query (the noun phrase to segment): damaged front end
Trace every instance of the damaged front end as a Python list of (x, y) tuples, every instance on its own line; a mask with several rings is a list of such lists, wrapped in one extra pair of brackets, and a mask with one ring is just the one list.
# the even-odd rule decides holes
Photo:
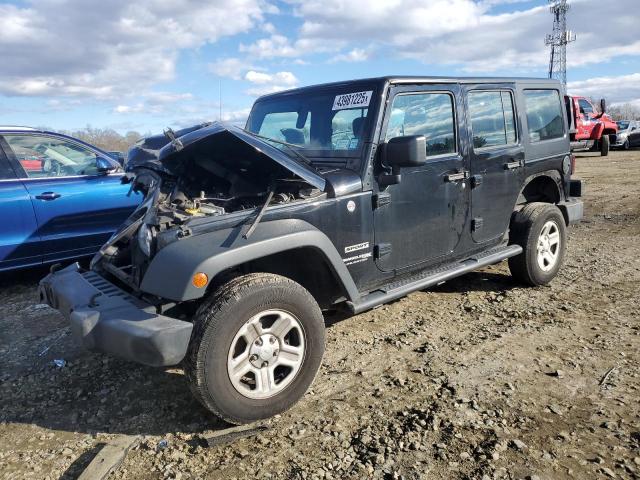
[(305, 162), (299, 154), (289, 154), (279, 148), (287, 145), (276, 145), (234, 126), (215, 122), (175, 132), (168, 130), (165, 135), (149, 137), (130, 149), (127, 165), (128, 177), (132, 190), (144, 193), (145, 199), (138, 208), (94, 257), (91, 264), (92, 270), (109, 274), (137, 293), (150, 262), (156, 253), (169, 244), (191, 235), (213, 220), (232, 217), (237, 225), (248, 224), (244, 235), (250, 234), (268, 206), (321, 198), (325, 193), (325, 178)]

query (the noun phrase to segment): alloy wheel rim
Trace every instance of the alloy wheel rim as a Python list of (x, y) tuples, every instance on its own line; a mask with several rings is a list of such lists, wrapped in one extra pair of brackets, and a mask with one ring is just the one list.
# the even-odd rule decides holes
[(306, 347), (304, 331), (300, 322), (293, 314), (280, 309), (269, 309), (256, 314), (239, 329), (231, 343), (228, 355), (227, 370), (230, 381), (238, 393), (250, 399), (264, 399), (276, 395), (289, 386), (299, 372), (305, 357)]
[(549, 220), (544, 225), (538, 238), (537, 245), (537, 253), (536, 257), (538, 265), (542, 271), (548, 272), (554, 268), (558, 260), (560, 249), (560, 241), (561, 243), (559, 228), (555, 221)]

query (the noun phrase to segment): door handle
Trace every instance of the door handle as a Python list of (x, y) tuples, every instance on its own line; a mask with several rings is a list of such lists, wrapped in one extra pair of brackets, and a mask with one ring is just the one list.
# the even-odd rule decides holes
[(445, 181), (450, 182), (454, 182), (464, 180), (469, 177), (468, 176), (468, 172), (467, 171), (463, 171), (463, 172), (448, 174), (445, 176)]
[(521, 167), (522, 166), (523, 166), (521, 161), (513, 161), (505, 164), (504, 165), (505, 169), (510, 170), (516, 169)]
[(61, 195), (57, 193), (53, 192), (43, 192), (42, 194), (38, 195), (35, 196), (36, 199), (48, 201), (54, 200), (60, 197), (61, 197)]

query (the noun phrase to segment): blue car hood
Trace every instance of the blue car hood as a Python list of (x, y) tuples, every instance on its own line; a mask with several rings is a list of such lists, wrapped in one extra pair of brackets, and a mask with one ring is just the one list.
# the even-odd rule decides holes
[(175, 132), (175, 140), (171, 140), (165, 135), (158, 135), (147, 138), (137, 144), (129, 151), (126, 170), (134, 170), (139, 167), (149, 168), (178, 178), (196, 161), (212, 162), (248, 179), (254, 178), (261, 181), (267, 178), (276, 176), (280, 178), (298, 177), (314, 187), (324, 191), (326, 182), (323, 176), (312, 167), (283, 152), (269, 143), (234, 125), (218, 122), (203, 124)]

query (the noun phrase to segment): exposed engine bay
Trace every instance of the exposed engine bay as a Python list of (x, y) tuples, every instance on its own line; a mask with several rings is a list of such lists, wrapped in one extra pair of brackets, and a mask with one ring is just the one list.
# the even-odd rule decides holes
[(323, 190), (324, 180), (320, 174), (277, 149), (235, 128), (214, 124), (182, 132), (166, 132), (163, 139), (158, 136), (146, 139), (129, 152), (126, 181), (131, 184), (131, 190), (144, 194), (145, 200), (94, 258), (92, 266), (104, 270), (134, 289), (138, 286), (149, 262), (156, 252), (171, 243), (207, 227), (207, 220), (247, 210), (243, 237), (248, 238), (257, 226), (268, 207), (319, 198), (326, 195)]

